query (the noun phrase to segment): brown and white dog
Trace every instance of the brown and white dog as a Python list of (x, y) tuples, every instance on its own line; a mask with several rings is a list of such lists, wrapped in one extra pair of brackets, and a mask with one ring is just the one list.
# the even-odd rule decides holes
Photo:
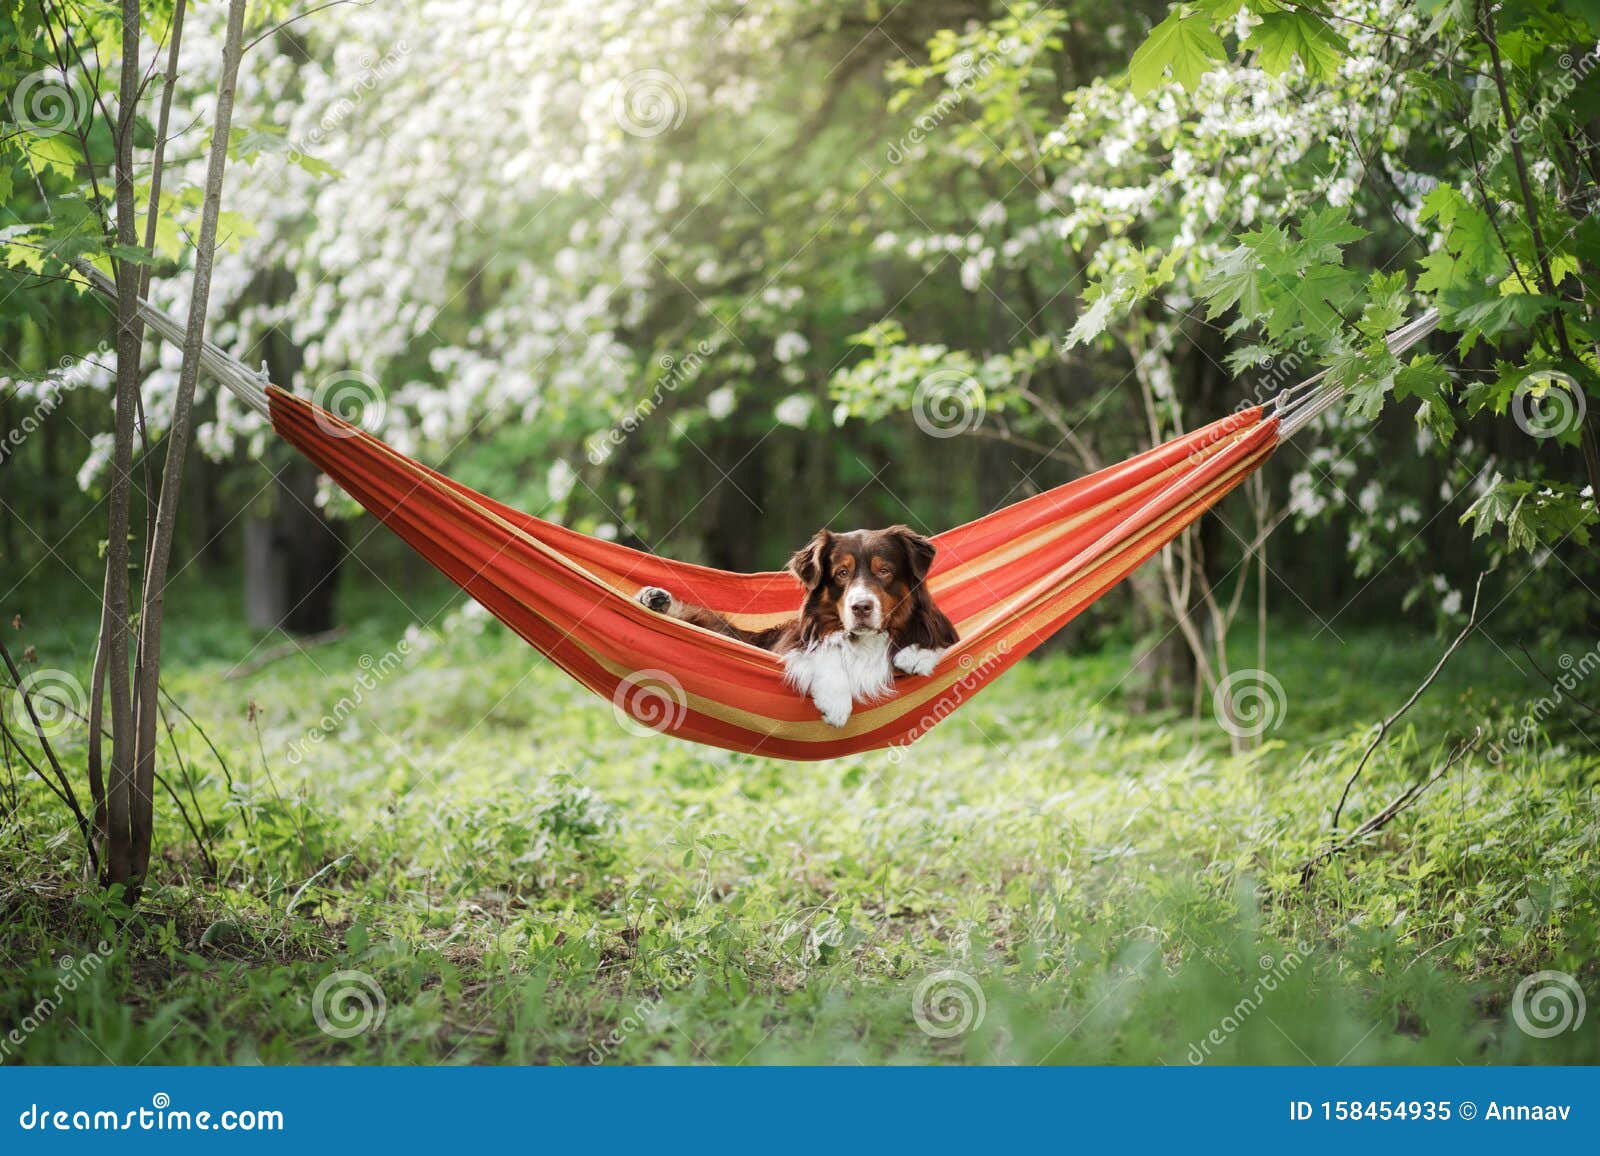
[(899, 524), (882, 530), (820, 531), (791, 559), (788, 568), (805, 590), (804, 602), (796, 618), (758, 632), (741, 629), (711, 610), (683, 603), (662, 587), (643, 587), (635, 598), (646, 607), (782, 655), (788, 684), (811, 698), (828, 724), (840, 728), (849, 720), (855, 701), (870, 702), (889, 694), (897, 670), (912, 675), (931, 675), (944, 651), (959, 640), (955, 627), (934, 603), (923, 582), (937, 550), (930, 540)]

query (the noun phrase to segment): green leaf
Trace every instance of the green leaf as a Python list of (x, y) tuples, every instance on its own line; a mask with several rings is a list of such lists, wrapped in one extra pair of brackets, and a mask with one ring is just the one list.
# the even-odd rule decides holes
[(1230, 372), (1237, 375), (1257, 367), (1271, 363), (1279, 356), (1280, 352), (1274, 345), (1252, 344), (1243, 347), (1225, 357), (1225, 363)]
[(146, 265), (154, 263), (154, 258), (150, 251), (138, 246), (110, 245), (105, 249), (108, 254), (121, 260), (136, 264)]
[(1496, 87), (1488, 83), (1480, 83), (1473, 88), (1468, 116), (1468, 124), (1472, 129), (1480, 131), (1498, 126), (1501, 115), (1501, 108)]
[(1095, 282), (1087, 289), (1084, 295), (1090, 306), (1080, 315), (1063, 343), (1063, 349), (1070, 349), (1092, 340), (1102, 334), (1120, 306), (1126, 304), (1135, 287), (1128, 275), (1115, 275), (1108, 281)]
[(1491, 481), (1488, 488), (1460, 517), (1459, 524), (1473, 523), (1473, 538), (1477, 539), (1490, 532), (1493, 527), (1508, 520), (1511, 515), (1515, 502), (1510, 489), (1497, 474)]
[(1494, 339), (1508, 331), (1525, 329), (1541, 316), (1557, 307), (1559, 303), (1555, 299), (1539, 294), (1511, 294), (1478, 301), (1455, 310), (1441, 309), (1441, 323), (1450, 329), (1463, 333), (1462, 345), (1469, 350), (1480, 336)]
[(1419, 262), (1423, 272), (1418, 276), (1416, 287), (1417, 291), (1443, 296), (1484, 288), (1484, 278), (1477, 276), (1473, 265), (1445, 248), (1441, 248), (1423, 257)]
[(1306, 214), (1299, 230), (1305, 256), (1312, 261), (1336, 263), (1342, 261), (1341, 247), (1368, 236), (1368, 230), (1348, 222), (1348, 206), (1329, 207)]
[(1468, 386), (1463, 395), (1463, 400), (1469, 415), (1473, 416), (1486, 409), (1497, 415), (1504, 415), (1516, 389), (1532, 371), (1531, 367), (1520, 367), (1504, 361), (1497, 361), (1495, 366), (1498, 376), (1492, 380), (1480, 380)]
[[(184, 247), (184, 240), (175, 219), (167, 213), (159, 213), (156, 219), (155, 248), (157, 254), (166, 259), (176, 261), (182, 254)], [(141, 213), (138, 218), (138, 231), (140, 236), (144, 236), (149, 214)]]
[(243, 240), (257, 236), (257, 230), (254, 222), (244, 215), (233, 211), (223, 210), (218, 213), (218, 242), (226, 252), (239, 252)]
[(1419, 354), (1395, 373), (1393, 393), (1396, 400), (1415, 398), (1421, 402), (1416, 415), (1418, 424), (1429, 429), (1440, 442), (1448, 442), (1453, 439), (1457, 426), (1446, 391), (1452, 380), (1449, 370), (1432, 354)]
[(1231, 21), (1246, 4), (1248, 0), (1197, 0), (1195, 8), (1206, 16), (1214, 27), (1225, 21)]
[(1356, 324), (1357, 331), (1374, 341), (1381, 340), (1404, 321), (1409, 301), (1404, 272), (1397, 271), (1391, 274), (1373, 273), (1369, 279), (1366, 289), (1367, 300), (1361, 317)]
[(289, 155), (289, 159), (304, 171), (314, 176), (324, 176), (336, 179), (342, 178), (343, 174), (331, 164), (309, 154), (293, 150)]
[(1260, 68), (1275, 76), (1286, 71), (1297, 57), (1308, 75), (1316, 79), (1331, 80), (1337, 77), (1339, 65), (1349, 52), (1348, 44), (1319, 16), (1302, 8), (1292, 11), (1269, 12), (1262, 14), (1260, 23), (1253, 29), (1242, 47), (1257, 51)]
[(1568, 0), (1564, 7), (1572, 14), (1583, 20), (1591, 31), (1595, 33), (1600, 33), (1600, 0)]
[(1543, 481), (1507, 481), (1497, 474), (1485, 492), (1460, 518), (1461, 524), (1474, 523), (1474, 539), (1484, 535), (1497, 525), (1505, 525), (1507, 542), (1512, 548), (1530, 552), (1551, 546), (1570, 537), (1580, 545), (1587, 545), (1590, 538), (1589, 527), (1596, 519), (1593, 503), (1571, 486), (1555, 486)]
[(1156, 27), (1133, 55), (1128, 69), (1132, 91), (1138, 96), (1158, 86), (1169, 67), (1173, 78), (1188, 91), (1192, 91), (1204, 75), (1226, 59), (1223, 43), (1203, 15), (1187, 15), (1187, 6), (1179, 5)]
[(1255, 319), (1265, 313), (1266, 305), (1261, 283), (1262, 263), (1250, 245), (1241, 245), (1220, 255), (1208, 271), (1200, 286), (1200, 291), (1209, 301), (1207, 319), (1214, 319), (1236, 305), (1246, 318)]
[(1303, 327), (1320, 336), (1329, 336), (1343, 324), (1342, 310), (1352, 301), (1362, 279), (1361, 273), (1333, 264), (1318, 264), (1305, 269), (1297, 280), (1283, 285), (1286, 291), (1269, 320), (1268, 333), (1277, 337), (1295, 326)]
[(1484, 210), (1470, 202), (1452, 185), (1439, 185), (1424, 198), (1419, 216), (1419, 221), (1437, 220), (1443, 235), (1445, 246), (1470, 269), (1489, 277), (1505, 269), (1505, 258), (1492, 221)]
[(30, 229), (24, 226), (11, 228), (0, 233), (0, 265), (24, 270), (35, 274), (44, 272), (45, 253), (37, 238)]
[(1373, 420), (1380, 414), (1392, 387), (1397, 366), (1396, 361), (1385, 347), (1375, 352), (1347, 351), (1335, 355), (1328, 363), (1329, 382), (1344, 387), (1349, 412), (1366, 420)]
[(21, 139), (32, 167), (37, 171), (52, 170), (63, 176), (70, 178), (75, 176), (80, 153), (71, 138), (61, 134), (42, 135), (24, 134)]
[(1441, 399), (1441, 390), (1452, 381), (1448, 369), (1440, 363), (1435, 354), (1421, 354), (1416, 356), (1396, 373), (1394, 379), (1394, 391), (1397, 401), (1412, 397), (1430, 401)]
[(1424, 15), (1431, 15), (1432, 19), (1423, 36), (1425, 40), (1435, 39), (1446, 26), (1466, 27), (1473, 24), (1476, 0), (1420, 0), (1419, 9)]

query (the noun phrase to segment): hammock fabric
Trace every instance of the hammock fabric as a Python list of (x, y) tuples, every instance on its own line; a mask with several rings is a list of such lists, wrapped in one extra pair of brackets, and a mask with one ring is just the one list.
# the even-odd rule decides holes
[[(646, 609), (633, 600), (641, 586), (659, 585), (748, 629), (771, 625), (796, 612), (797, 584), (787, 572), (739, 574), (664, 559), (518, 512), (424, 466), (327, 410), (278, 388), (208, 342), (201, 357), (208, 371), (272, 423), (273, 429), (464, 591), (584, 686), (608, 700), (627, 724), (727, 749), (795, 760), (825, 759), (908, 744), (945, 718), (1169, 542), (1261, 466), (1281, 442), (1333, 404), (1341, 391), (1318, 378), (1126, 460), (933, 537), (939, 551), (926, 582), (962, 636), (930, 676), (899, 676), (891, 698), (858, 705), (844, 728), (825, 725), (812, 702), (785, 685), (783, 661), (772, 653)], [(1438, 318), (1431, 311), (1389, 337), (1397, 353), (1432, 331)], [(182, 327), (172, 316), (146, 305), (146, 321), (168, 340), (182, 340)]]
[(822, 759), (911, 742), (1047, 638), (1234, 488), (1269, 456), (1277, 444), (1278, 422), (1255, 407), (1116, 465), (934, 537), (938, 552), (927, 583), (962, 637), (931, 676), (898, 678), (895, 696), (877, 705), (859, 703), (843, 729), (823, 724), (813, 703), (785, 685), (782, 660), (766, 651), (643, 608), (632, 597), (644, 585), (659, 585), (746, 628), (766, 627), (796, 613), (798, 585), (785, 571), (742, 575), (663, 559), (517, 512), (428, 469), (309, 402), (271, 386), (268, 391), (273, 428), (445, 575), (557, 665), (645, 727), (735, 750), (792, 759)]

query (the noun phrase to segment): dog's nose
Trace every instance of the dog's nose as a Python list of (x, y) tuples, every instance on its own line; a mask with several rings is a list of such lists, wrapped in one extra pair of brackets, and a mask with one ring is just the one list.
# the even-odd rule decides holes
[(852, 602), (850, 607), (855, 616), (859, 618), (867, 618), (872, 614), (875, 604), (871, 599), (864, 599)]

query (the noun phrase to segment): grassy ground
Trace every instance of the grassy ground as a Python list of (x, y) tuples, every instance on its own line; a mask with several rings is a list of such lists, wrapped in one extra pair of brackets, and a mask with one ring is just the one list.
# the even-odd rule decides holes
[[(222, 677), (257, 641), (199, 588), (177, 603), (188, 625), (173, 643), (169, 685), (220, 753), (179, 717), (164, 771), (205, 832), (215, 876), (168, 798), (161, 801), (156, 876), (137, 916), (77, 884), (78, 836), (37, 782), (18, 779), (0, 829), (0, 1033), (0, 1060), (73, 1063), (500, 1062), (1600, 1063), (1600, 1011), (1550, 1036), (1521, 1030), (1560, 1022), (1562, 979), (1540, 979), (1514, 1001), (1522, 977), (1549, 970), (1600, 996), (1596, 793), (1600, 730), (1563, 706), (1525, 743), (1507, 741), (1508, 727), (1551, 688), (1484, 641), (1466, 647), (1353, 788), (1344, 828), (1366, 821), (1480, 725), (1489, 739), (1390, 824), (1301, 884), (1298, 866), (1322, 844), (1332, 806), (1373, 722), (1405, 698), (1440, 650), (1429, 638), (1282, 636), (1270, 653), (1286, 706), (1258, 750), (1234, 756), (1213, 718), (1130, 717), (1120, 707), (1125, 654), (1043, 658), (1010, 674), (898, 761), (879, 755), (804, 766), (759, 760), (626, 733), (610, 711), (496, 628), (449, 616), (442, 631), (406, 637), (404, 619), (375, 612), (341, 641), (230, 681)], [(85, 671), (85, 639), (33, 627), (42, 666)], [(82, 768), (82, 728), (62, 736), (68, 763)]]

